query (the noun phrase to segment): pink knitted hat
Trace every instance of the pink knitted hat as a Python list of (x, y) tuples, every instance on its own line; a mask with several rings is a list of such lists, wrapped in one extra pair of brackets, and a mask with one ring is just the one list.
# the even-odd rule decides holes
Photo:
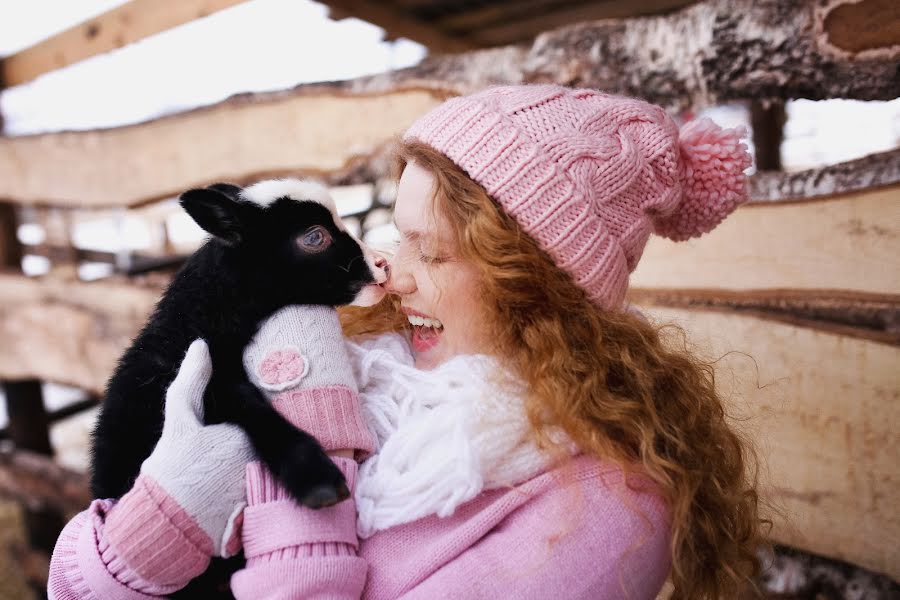
[(422, 141), (451, 159), (479, 184), (546, 250), (559, 267), (567, 271), (597, 305), (610, 309), (622, 305), (631, 272), (635, 269), (651, 231), (679, 242), (710, 231), (747, 198), (744, 170), (752, 163), (745, 145), (739, 142), (742, 130), (723, 130), (708, 119), (689, 122), (680, 130), (664, 109), (636, 99), (614, 96), (587, 89), (576, 90), (554, 85), (528, 85), (490, 88), (476, 94), (450, 99), (415, 122), (407, 131), (403, 139)]

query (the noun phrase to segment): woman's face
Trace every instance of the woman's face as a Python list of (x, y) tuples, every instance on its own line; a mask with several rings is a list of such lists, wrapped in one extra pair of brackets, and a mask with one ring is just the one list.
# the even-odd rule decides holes
[(399, 244), (390, 263), (389, 277), (385, 287), (388, 292), (399, 296), (403, 310), (413, 325), (412, 344), (416, 367), (430, 370), (456, 355), (482, 353), (487, 349), (484, 321), (484, 310), (480, 300), (477, 274), (475, 268), (461, 259), (446, 218), (433, 208), (434, 179), (428, 172), (414, 163), (408, 163), (400, 180), (394, 211), (394, 222), (400, 234)]

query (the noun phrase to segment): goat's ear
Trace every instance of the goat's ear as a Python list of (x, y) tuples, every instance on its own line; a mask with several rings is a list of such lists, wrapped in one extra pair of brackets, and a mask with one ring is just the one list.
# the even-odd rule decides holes
[(207, 189), (211, 189), (222, 193), (232, 199), (237, 200), (242, 189), (242, 188), (236, 185), (227, 183), (216, 183), (209, 186)]
[(257, 207), (251, 203), (241, 201), (222, 190), (213, 188), (225, 184), (217, 184), (205, 189), (192, 189), (182, 194), (179, 200), (180, 204), (199, 226), (209, 233), (230, 245), (236, 245), (243, 239), (252, 223)]

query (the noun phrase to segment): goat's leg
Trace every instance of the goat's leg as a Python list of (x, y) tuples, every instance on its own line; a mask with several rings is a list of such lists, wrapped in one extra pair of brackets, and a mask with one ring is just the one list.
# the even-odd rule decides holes
[(313, 436), (295, 427), (276, 411), (260, 390), (247, 380), (228, 388), (238, 401), (239, 408), (233, 419), (246, 431), (259, 457), (302, 505), (312, 508), (321, 508), (335, 504), (348, 497), (349, 493), (344, 476)]
[(159, 439), (163, 422), (163, 397), (168, 380), (152, 380), (142, 386), (134, 383), (148, 381), (135, 368), (120, 370), (109, 384), (100, 413), (91, 435), (91, 490), (94, 498), (119, 498), (130, 489), (138, 475), (142, 463), (152, 451)]

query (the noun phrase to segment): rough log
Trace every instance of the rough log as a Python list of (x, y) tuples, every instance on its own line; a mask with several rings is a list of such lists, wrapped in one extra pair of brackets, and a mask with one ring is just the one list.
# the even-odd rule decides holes
[(33, 46), (0, 61), (0, 78), (9, 86), (19, 85), (35, 78), (40, 75), (84, 59), (116, 49), (154, 34), (208, 15), (244, 1), (240, 0), (184, 0), (162, 3), (157, 0), (132, 0), (127, 3), (53, 36)]
[(349, 82), (351, 89), (362, 91), (384, 90), (400, 84), (449, 89), (462, 94), (491, 84), (545, 82), (597, 88), (611, 92), (637, 96), (674, 109), (703, 106), (730, 100), (769, 100), (847, 98), (866, 100), (891, 100), (900, 95), (900, 15), (893, 9), (879, 13), (872, 0), (862, 1), (859, 10), (880, 17), (885, 34), (871, 38), (868, 51), (853, 54), (828, 42), (829, 31), (846, 20), (841, 14), (826, 18), (841, 5), (853, 4), (853, 0), (832, 0), (830, 7), (813, 11), (814, 1), (770, 0), (708, 0), (669, 15), (651, 17), (589, 22), (564, 27), (539, 35), (530, 46), (515, 46), (426, 59), (418, 67)]
[(750, 180), (750, 197), (755, 202), (796, 200), (800, 201), (820, 197), (836, 195), (893, 185), (900, 182), (900, 148), (886, 152), (873, 154), (862, 158), (820, 168), (791, 173), (759, 172), (753, 175)]
[(17, 449), (7, 442), (0, 442), (0, 497), (16, 500), (29, 509), (35, 511), (51, 510), (67, 515), (71, 515), (84, 509), (91, 501), (86, 475), (61, 467), (50, 458), (33, 452)]
[[(900, 348), (734, 313), (641, 306), (657, 323), (674, 322), (686, 328), (689, 345), (715, 363), (716, 380), (735, 426), (754, 441), (765, 465), (759, 474), (765, 499), (783, 512), (774, 514), (774, 541), (842, 560), (900, 579), (900, 515), (895, 508), (900, 500), (900, 477), (895, 466), (900, 464), (900, 432), (895, 425), (900, 421)], [(681, 347), (680, 337), (676, 335), (674, 343)]]
[[(864, 100), (891, 100), (900, 95), (900, 31), (897, 7), (879, 14), (887, 34), (871, 39), (873, 47), (857, 54), (829, 42), (829, 34), (847, 18), (837, 14), (827, 17), (842, 6), (853, 4), (852, 0), (832, 1), (830, 8), (814, 12), (812, 1), (768, 0), (711, 0), (668, 16), (580, 24), (538, 36), (522, 67), (527, 81), (546, 81), (593, 87), (643, 97), (662, 105), (686, 107), (740, 99), (770, 100), (800, 98), (814, 99), (853, 98)], [(878, 12), (875, 1), (867, 0), (857, 10)]]
[(895, 302), (900, 296), (900, 186), (888, 187), (804, 202), (750, 204), (740, 208), (710, 233), (688, 242), (677, 243), (652, 235), (630, 283), (635, 288), (702, 290), (716, 289), (736, 291), (763, 290), (803, 290), (814, 296), (828, 290), (838, 290), (890, 297)]

